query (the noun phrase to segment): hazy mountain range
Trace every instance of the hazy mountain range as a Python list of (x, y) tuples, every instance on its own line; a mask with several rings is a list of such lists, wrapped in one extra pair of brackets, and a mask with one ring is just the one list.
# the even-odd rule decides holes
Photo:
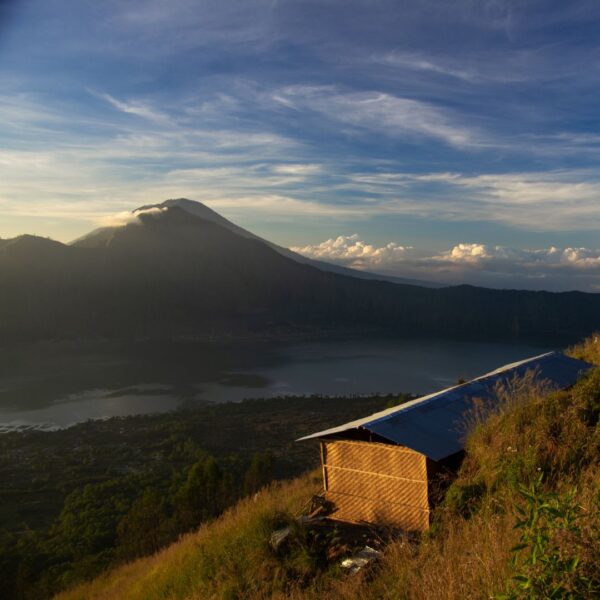
[(499, 290), (462, 286), (435, 289), (422, 282), (394, 280), (310, 260), (262, 239), (224, 219), (200, 203), (179, 199), (139, 208), (122, 226), (98, 229), (68, 245), (31, 235), (0, 241), (0, 334), (3, 339), (168, 337), (184, 335), (275, 335), (306, 332), (379, 330), (394, 335), (428, 335), (460, 337), (528, 338), (584, 335), (600, 327), (600, 295), (577, 292), (559, 293)]

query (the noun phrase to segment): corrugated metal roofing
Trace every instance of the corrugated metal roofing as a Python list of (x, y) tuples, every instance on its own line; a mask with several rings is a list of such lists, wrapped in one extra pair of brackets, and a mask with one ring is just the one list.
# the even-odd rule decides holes
[(535, 371), (538, 381), (545, 381), (554, 389), (565, 389), (575, 384), (582, 373), (590, 369), (592, 365), (557, 352), (550, 352), (502, 367), (467, 383), (443, 390), (351, 422), (304, 437), (297, 441), (318, 438), (325, 438), (353, 430), (364, 429), (394, 443), (416, 450), (434, 460), (441, 460), (463, 449), (465, 430), (465, 414), (472, 408), (474, 400), (493, 401), (496, 385), (524, 375), (529, 371)]

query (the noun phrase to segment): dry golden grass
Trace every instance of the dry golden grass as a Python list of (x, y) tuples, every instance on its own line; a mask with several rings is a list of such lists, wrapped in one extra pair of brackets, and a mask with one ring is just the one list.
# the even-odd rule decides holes
[[(425, 543), (416, 550), (412, 550), (406, 545), (394, 544), (386, 554), (380, 574), (371, 582), (363, 582), (359, 597), (370, 598), (429, 600), (435, 598), (440, 600), (480, 598), (489, 597), (502, 586), (508, 574), (508, 557), (515, 538), (511, 518), (505, 516), (477, 517), (469, 521), (453, 520), (445, 527), (444, 535)], [(338, 598), (352, 598), (353, 582), (346, 580), (340, 586)]]
[(179, 541), (153, 556), (141, 559), (118, 568), (88, 583), (58, 595), (56, 599), (67, 600), (165, 600), (189, 598), (211, 599), (256, 597), (265, 587), (269, 592), (287, 584), (275, 557), (268, 547), (268, 541), (281, 513), (298, 514), (308, 499), (319, 490), (319, 474), (312, 473), (290, 482), (272, 485), (252, 497), (242, 501), (215, 521), (202, 527), (195, 533), (183, 536)]
[(596, 332), (584, 340), (580, 343), (568, 348), (566, 353), (571, 356), (594, 364), (600, 366), (600, 332)]

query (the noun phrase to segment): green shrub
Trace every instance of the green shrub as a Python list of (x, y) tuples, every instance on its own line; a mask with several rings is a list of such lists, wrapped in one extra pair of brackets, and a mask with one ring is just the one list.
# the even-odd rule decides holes
[(457, 481), (452, 484), (446, 493), (445, 504), (453, 513), (458, 514), (466, 518), (472, 516), (479, 508), (486, 491), (486, 485), (482, 480), (478, 479), (474, 481)]
[(577, 490), (573, 489), (562, 495), (542, 491), (543, 474), (538, 477), (529, 487), (520, 486), (519, 493), (525, 505), (517, 507), (518, 516), (515, 527), (520, 533), (519, 543), (512, 549), (513, 555), (512, 563), (515, 574), (508, 586), (507, 592), (497, 597), (503, 600), (533, 600), (543, 598), (577, 599), (598, 597), (600, 593), (600, 582), (594, 560), (591, 565), (582, 561), (586, 546), (582, 524), (583, 513), (576, 501)]

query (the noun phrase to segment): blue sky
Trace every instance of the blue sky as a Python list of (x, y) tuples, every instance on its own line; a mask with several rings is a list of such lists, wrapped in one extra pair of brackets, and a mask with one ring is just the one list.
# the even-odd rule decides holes
[(136, 206), (182, 196), (199, 200), (256, 233), (310, 255), (350, 265), (414, 277), (538, 289), (600, 289), (600, 109), (600, 2), (346, 0), (285, 1), (189, 0), (0, 0), (0, 238), (30, 232), (68, 241)]

